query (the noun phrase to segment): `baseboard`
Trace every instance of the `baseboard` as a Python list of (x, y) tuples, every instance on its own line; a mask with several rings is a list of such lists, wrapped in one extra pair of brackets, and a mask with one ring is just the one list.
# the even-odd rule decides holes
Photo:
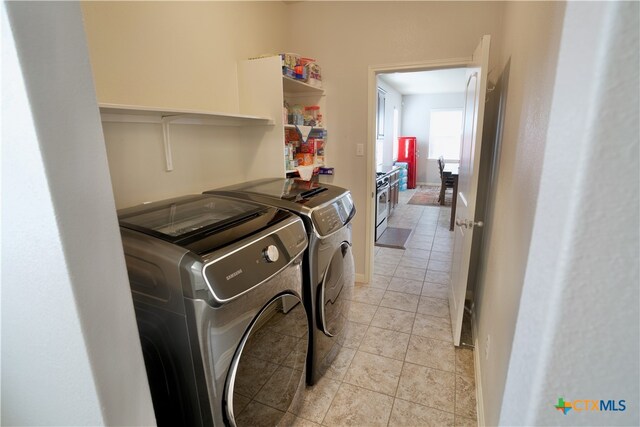
[(364, 274), (356, 273), (355, 277), (355, 281), (358, 283), (368, 283), (365, 280), (365, 276)]
[(483, 402), (482, 383), (481, 381), (482, 377), (480, 367), (480, 360), (479, 342), (477, 330), (477, 320), (475, 316), (475, 309), (472, 315), (472, 336), (474, 344), (474, 367), (476, 390), (477, 421), (479, 426), (485, 426), (484, 406)]

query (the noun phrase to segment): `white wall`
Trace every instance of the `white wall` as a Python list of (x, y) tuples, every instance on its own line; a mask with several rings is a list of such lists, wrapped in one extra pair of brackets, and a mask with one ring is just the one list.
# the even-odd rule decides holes
[(2, 378), (1, 425), (153, 425), (155, 421), (135, 320), (116, 216), (79, 5), (71, 2), (2, 2)]
[[(545, 146), (562, 24), (565, 4), (558, 2), (506, 2), (503, 19), (504, 27), (501, 33), (502, 49), (499, 64), (489, 77), (494, 79), (505, 74), (505, 66), (510, 62), (502, 139), (498, 154), (498, 164), (487, 215), (484, 219), (483, 253), (480, 262), (476, 292), (477, 343), (476, 348), (481, 378), (479, 385), (483, 404), (482, 410), (487, 425), (498, 425), (502, 403), (521, 405), (510, 396), (503, 395), (509, 364), (514, 333), (531, 240)], [(527, 347), (528, 351), (536, 352), (536, 348)], [(548, 247), (552, 253), (556, 248)]]
[(402, 120), (403, 136), (416, 136), (418, 143), (420, 156), (417, 172), (417, 181), (421, 183), (435, 184), (439, 186), (440, 180), (437, 159), (428, 160), (429, 146), (430, 116), (431, 110), (444, 109), (464, 108), (464, 93), (444, 93), (440, 94), (405, 95), (402, 99), (405, 113)]
[(401, 131), (402, 127), (402, 95), (394, 88), (383, 81), (378, 76), (377, 81), (378, 87), (379, 87), (386, 91), (385, 104), (385, 122), (384, 126), (385, 132), (383, 146), (383, 154), (382, 159), (376, 159), (377, 163), (380, 163), (384, 166), (392, 166), (394, 161), (393, 158), (393, 146), (396, 142), (393, 138), (393, 125), (394, 107), (398, 112), (398, 126), (399, 132), (398, 136), (402, 135)]
[[(310, 18), (313, 23), (312, 37), (290, 37), (287, 44), (290, 50), (317, 58), (322, 67), (327, 96), (326, 100), (327, 110), (331, 116), (328, 140), (329, 159), (335, 169), (334, 184), (351, 189), (359, 211), (354, 220), (354, 254), (357, 274), (364, 274), (366, 253), (364, 247), (366, 228), (364, 208), (368, 197), (367, 186), (366, 157), (356, 157), (356, 145), (360, 143), (372, 150), (367, 139), (368, 107), (368, 66), (452, 58), (470, 57), (482, 34), (499, 35), (503, 4), (479, 2), (292, 2), (287, 4), (289, 15), (288, 23), (290, 35), (308, 34)], [(496, 37), (494, 55), (499, 51), (500, 39)]]
[[(544, 156), (544, 162), (529, 254), (514, 340), (500, 421), (504, 425), (639, 425), (640, 331), (638, 274), (640, 213), (639, 144), (638, 116), (640, 29), (638, 2), (612, 3), (568, 4), (567, 7)], [(580, 406), (564, 415), (551, 407), (560, 396), (569, 401), (581, 399), (626, 401), (626, 412), (579, 412)], [(611, 172), (624, 180), (614, 186), (611, 182)], [(518, 408), (506, 402), (528, 402)]]

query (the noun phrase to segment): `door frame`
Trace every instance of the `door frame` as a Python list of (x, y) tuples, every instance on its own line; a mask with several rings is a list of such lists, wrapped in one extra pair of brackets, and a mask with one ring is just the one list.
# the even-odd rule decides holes
[(374, 256), (375, 230), (375, 171), (376, 167), (375, 160), (375, 150), (376, 132), (377, 75), (396, 72), (413, 72), (466, 67), (472, 62), (472, 55), (467, 57), (442, 59), (414, 62), (400, 63), (368, 66), (368, 100), (367, 149), (366, 186), (367, 192), (365, 218), (366, 224), (365, 247), (365, 265), (363, 277), (355, 277), (360, 282), (369, 283), (372, 279), (373, 274)]

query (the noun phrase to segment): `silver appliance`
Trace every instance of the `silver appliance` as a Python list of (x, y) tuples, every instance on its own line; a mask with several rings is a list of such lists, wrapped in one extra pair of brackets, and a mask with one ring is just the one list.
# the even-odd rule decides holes
[(125, 255), (137, 321), (157, 423), (169, 426), (276, 425), (302, 396), (305, 380), (304, 372), (308, 343), (308, 317), (302, 303), (302, 257), (307, 244), (306, 231), (300, 218), (286, 211), (268, 206), (212, 195), (194, 195), (138, 206), (118, 212)]
[(303, 298), (310, 322), (309, 354), (307, 364), (307, 383), (312, 386), (324, 373), (331, 364), (344, 343), (349, 307), (355, 279), (355, 270), (351, 246), (352, 242), (351, 222), (356, 212), (350, 192), (340, 187), (294, 179), (273, 178), (258, 180), (210, 191), (207, 193), (229, 195), (286, 209), (299, 215), (305, 225), (309, 241), (309, 245), (304, 257), (303, 268)]
[(387, 227), (388, 219), (390, 208), (390, 183), (389, 176), (385, 173), (377, 173), (376, 184), (376, 227), (375, 240), (377, 241), (386, 229)]

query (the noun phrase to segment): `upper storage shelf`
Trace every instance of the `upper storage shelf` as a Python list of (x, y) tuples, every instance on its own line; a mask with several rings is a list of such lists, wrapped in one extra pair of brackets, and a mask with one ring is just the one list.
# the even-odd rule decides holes
[(225, 126), (255, 126), (274, 125), (273, 119), (266, 117), (229, 113), (225, 113), (196, 110), (170, 110), (152, 107), (99, 103), (102, 121), (107, 122), (161, 123), (169, 121), (173, 124), (195, 124)]
[(310, 85), (302, 81), (291, 78), (283, 75), (283, 90), (285, 93), (298, 94), (303, 94), (322, 95), (324, 92), (324, 90), (315, 86)]
[(256, 126), (275, 125), (274, 120), (267, 117), (193, 110), (170, 110), (152, 107), (99, 103), (102, 122), (152, 123), (162, 124), (163, 141), (164, 145), (166, 166), (167, 171), (173, 170), (171, 141), (169, 131), (169, 124), (213, 125), (218, 126)]

